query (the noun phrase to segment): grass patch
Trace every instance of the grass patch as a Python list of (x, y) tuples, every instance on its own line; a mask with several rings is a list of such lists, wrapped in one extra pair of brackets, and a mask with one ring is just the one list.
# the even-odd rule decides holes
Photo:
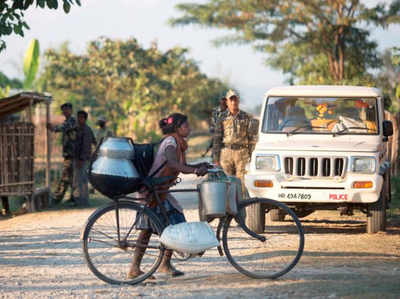
[[(93, 193), (95, 194), (89, 194), (89, 207), (97, 208), (98, 207), (104, 206), (112, 202), (112, 200), (108, 198), (97, 192)], [(48, 210), (54, 210), (73, 209), (80, 209), (80, 207), (76, 207), (71, 205), (70, 203), (66, 201), (69, 197), (70, 196), (65, 196), (63, 201), (60, 203), (56, 205), (54, 205), (48, 208)], [(86, 208), (88, 207), (83, 207)]]
[[(89, 194), (89, 207), (98, 207), (103, 206), (112, 202), (112, 200), (104, 196), (98, 192), (93, 193), (95, 194)], [(70, 192), (67, 192), (64, 197), (63, 201), (61, 203), (53, 205), (46, 209), (41, 211), (49, 211), (69, 209), (78, 209), (81, 207), (75, 207), (66, 201), (70, 198)], [(13, 214), (18, 213), (18, 212), (25, 201), (24, 197), (20, 196), (10, 196), (9, 199), (10, 212)], [(0, 210), (3, 209), (2, 203), (0, 200)]]

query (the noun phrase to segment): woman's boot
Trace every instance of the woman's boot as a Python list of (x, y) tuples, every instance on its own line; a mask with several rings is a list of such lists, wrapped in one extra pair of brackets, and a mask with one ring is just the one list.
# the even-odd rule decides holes
[(173, 267), (171, 263), (171, 259), (173, 252), (172, 250), (165, 250), (165, 252), (160, 267), (158, 268), (158, 272), (169, 274), (174, 277), (184, 275), (184, 272), (180, 271)]
[[(136, 246), (135, 248), (134, 255), (130, 269), (127, 276), (128, 278), (133, 279), (140, 275), (144, 273), (140, 269), (140, 265), (148, 244), (152, 233), (147, 230), (142, 230), (140, 233), (136, 243), (142, 246)], [(150, 278), (154, 278), (152, 275)]]

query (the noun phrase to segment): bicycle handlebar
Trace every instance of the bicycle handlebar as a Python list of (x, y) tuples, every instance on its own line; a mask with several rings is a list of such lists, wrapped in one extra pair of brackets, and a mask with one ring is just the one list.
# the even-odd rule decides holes
[(206, 171), (209, 173), (215, 173), (224, 172), (224, 171), (221, 167), (217, 166), (214, 166), (216, 167), (210, 168)]

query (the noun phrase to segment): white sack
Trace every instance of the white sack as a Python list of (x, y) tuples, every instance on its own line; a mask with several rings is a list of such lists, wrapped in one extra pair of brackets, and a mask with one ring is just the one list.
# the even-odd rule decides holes
[(219, 243), (212, 229), (207, 222), (184, 222), (174, 225), (170, 225), (166, 227), (161, 235), (160, 240), (167, 248), (175, 250), (186, 253), (199, 253), (207, 249), (218, 246)]

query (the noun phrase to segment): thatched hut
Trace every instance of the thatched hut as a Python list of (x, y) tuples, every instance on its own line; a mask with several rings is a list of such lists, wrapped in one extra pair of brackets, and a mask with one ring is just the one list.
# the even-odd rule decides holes
[[(0, 196), (3, 202), (3, 207), (8, 204), (7, 198), (11, 196), (21, 196), (25, 197), (28, 211), (34, 211), (44, 207), (48, 201), (50, 182), (50, 134), (47, 130), (46, 139), (46, 187), (35, 189), (34, 172), (35, 149), (34, 145), (35, 131), (35, 126), (32, 119), (33, 107), (40, 103), (46, 104), (46, 122), (50, 122), (50, 104), (53, 98), (49, 95), (32, 92), (22, 92), (0, 100)], [(23, 122), (14, 117), (16, 113), (22, 112), (26, 112)], [(43, 194), (46, 198), (43, 201)], [(36, 200), (41, 197), (41, 200)]]

